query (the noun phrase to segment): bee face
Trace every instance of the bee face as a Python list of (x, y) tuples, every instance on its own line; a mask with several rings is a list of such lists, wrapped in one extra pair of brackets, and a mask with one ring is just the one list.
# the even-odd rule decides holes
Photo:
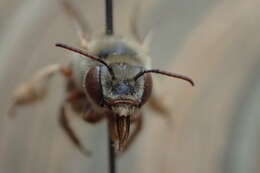
[(141, 67), (133, 66), (123, 63), (116, 63), (111, 65), (111, 67), (113, 70), (115, 74), (115, 80), (112, 80), (112, 79), (106, 68), (102, 68), (101, 71), (101, 82), (103, 95), (105, 102), (109, 103), (110, 104), (118, 103), (121, 101), (128, 101), (136, 104), (137, 105), (140, 103), (143, 91), (144, 82), (145, 81), (141, 79), (137, 81), (134, 80), (133, 77), (144, 68)]
[(128, 64), (122, 63), (115, 63), (110, 65), (115, 75), (115, 79), (113, 79), (111, 75), (108, 71), (107, 67), (103, 66), (99, 66), (95, 67), (89, 71), (85, 79), (85, 84), (87, 92), (91, 99), (97, 104), (102, 103), (109, 108), (116, 114), (120, 116), (128, 116), (134, 114), (138, 108), (144, 104), (150, 95), (151, 91), (152, 83), (151, 79), (150, 74), (147, 74), (137, 80), (134, 80), (134, 76), (139, 72), (144, 70), (143, 67), (137, 66), (133, 66)]

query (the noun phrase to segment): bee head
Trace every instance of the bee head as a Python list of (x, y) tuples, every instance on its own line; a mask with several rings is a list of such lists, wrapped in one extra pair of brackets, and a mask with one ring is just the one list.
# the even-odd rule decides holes
[(126, 116), (133, 115), (137, 110), (137, 108), (141, 107), (148, 99), (151, 94), (152, 88), (152, 79), (150, 74), (145, 74), (138, 78), (135, 78), (138, 73), (144, 71), (144, 68), (139, 66), (134, 66), (124, 63), (115, 63), (110, 65), (113, 74), (111, 74), (106, 66), (98, 66), (94, 67), (90, 70), (86, 76), (85, 81), (86, 90), (92, 101), (99, 105), (101, 104), (106, 107), (110, 109), (116, 114), (120, 116)]

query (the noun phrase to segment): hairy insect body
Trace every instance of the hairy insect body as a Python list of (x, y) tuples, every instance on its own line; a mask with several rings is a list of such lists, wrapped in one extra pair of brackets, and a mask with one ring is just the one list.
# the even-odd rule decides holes
[[(81, 150), (84, 154), (89, 154), (89, 151), (84, 148), (70, 124), (67, 114), (67, 109), (71, 108), (85, 121), (89, 123), (96, 123), (105, 118), (108, 120), (110, 136), (111, 136), (116, 149), (121, 151), (126, 150), (131, 143), (132, 143), (142, 127), (142, 114), (141, 110), (142, 106), (150, 100), (151, 105), (156, 111), (167, 113), (158, 98), (152, 95), (152, 80), (151, 73), (155, 73), (185, 80), (194, 86), (193, 80), (185, 76), (164, 71), (157, 69), (150, 69), (150, 59), (147, 50), (150, 40), (149, 34), (142, 40), (138, 35), (134, 22), (131, 23), (132, 32), (134, 39), (130, 39), (120, 36), (104, 36), (92, 38), (90, 32), (86, 32), (86, 28), (79, 13), (67, 1), (63, 1), (65, 10), (77, 26), (79, 36), (82, 50), (60, 43), (56, 44), (56, 46), (72, 51), (81, 55), (75, 55), (68, 66), (60, 65), (51, 65), (36, 73), (32, 80), (20, 86), (16, 91), (13, 98), (13, 103), (10, 110), (11, 112), (17, 105), (25, 105), (43, 99), (47, 94), (48, 89), (47, 85), (54, 74), (62, 74), (67, 82), (66, 97), (60, 109), (59, 121), (61, 126), (75, 146)], [(135, 128), (130, 131), (130, 124), (134, 124)]]
[[(92, 60), (76, 56), (72, 59), (71, 66), (73, 76), (72, 79), (76, 84), (78, 89), (86, 94), (86, 98), (85, 102), (89, 103), (92, 110), (97, 113), (106, 115), (110, 119), (115, 119), (109, 116), (115, 116), (118, 121), (114, 126), (116, 126), (115, 130), (111, 130), (111, 135), (115, 137), (115, 144), (118, 140), (118, 147), (121, 148), (126, 144), (126, 140), (129, 133), (130, 123), (131, 117), (140, 113), (140, 108), (144, 103), (144, 99), (143, 99), (145, 87), (144, 83), (144, 78), (142, 77), (138, 80), (133, 80), (135, 75), (149, 67), (149, 58), (136, 43), (126, 40), (122, 37), (116, 36), (104, 36), (96, 40), (91, 41), (86, 49), (87, 51), (105, 61), (110, 66), (114, 73), (114, 80), (112, 77), (107, 67), (102, 65)], [(94, 68), (97, 71), (94, 78), (88, 76), (93, 73), (91, 72)], [(150, 79), (149, 88), (153, 87)], [(96, 101), (96, 98), (101, 92), (101, 96)], [(121, 137), (118, 131), (122, 132)], [(96, 96), (91, 96), (93, 92)], [(97, 83), (91, 83), (96, 80)], [(95, 90), (100, 87), (97, 91)]]

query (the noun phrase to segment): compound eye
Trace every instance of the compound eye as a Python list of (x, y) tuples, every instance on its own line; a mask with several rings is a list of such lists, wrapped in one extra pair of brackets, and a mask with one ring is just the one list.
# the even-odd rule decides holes
[(144, 91), (142, 96), (141, 105), (145, 104), (151, 95), (152, 89), (152, 84), (153, 86), (151, 74), (148, 73), (143, 75), (144, 83)]
[(99, 67), (94, 67), (90, 69), (85, 77), (84, 84), (85, 82), (85, 90), (86, 88), (87, 93), (94, 103), (99, 104), (101, 103), (102, 97), (102, 90), (100, 82), (100, 67), (98, 66)]

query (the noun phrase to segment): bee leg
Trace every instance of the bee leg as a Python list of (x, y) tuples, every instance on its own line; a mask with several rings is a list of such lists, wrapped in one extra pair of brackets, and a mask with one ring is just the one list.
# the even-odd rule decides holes
[(87, 156), (91, 155), (91, 152), (85, 148), (84, 147), (75, 133), (70, 124), (66, 112), (67, 106), (68, 108), (68, 103), (73, 99), (77, 99), (76, 97), (77, 93), (75, 92), (71, 92), (71, 93), (61, 107), (60, 110), (59, 122), (62, 128), (65, 132), (74, 145), (85, 155)]
[(82, 118), (83, 118), (83, 120), (89, 123), (94, 124), (100, 121), (104, 118), (104, 114), (100, 114), (95, 112), (95, 111), (91, 109), (85, 114), (84, 114)]
[(67, 99), (71, 105), (72, 108), (74, 112), (76, 112), (79, 117), (80, 118), (89, 123), (95, 124), (104, 118), (104, 114), (102, 114), (98, 113), (91, 108), (91, 105), (86, 97), (85, 93), (81, 91), (76, 89), (73, 85), (73, 83), (71, 87), (70, 84), (69, 82), (68, 89), (71, 94)]
[(48, 92), (48, 87), (50, 83), (50, 80), (55, 74), (60, 73), (66, 77), (70, 77), (71, 73), (71, 69), (67, 67), (64, 67), (58, 64), (54, 64), (46, 67), (37, 72), (36, 73), (32, 78), (31, 80), (22, 84), (16, 89), (15, 90), (12, 97), (12, 103), (8, 111), (8, 115), (10, 116), (14, 116), (15, 114), (15, 108), (18, 106), (26, 105), (34, 103), (41, 100), (45, 98)]
[(163, 116), (168, 117), (170, 116), (170, 112), (168, 108), (162, 103), (160, 98), (153, 94), (152, 96), (151, 94), (150, 100), (149, 98), (148, 104), (151, 108), (159, 113), (161, 114), (159, 115), (165, 115)]
[(80, 44), (83, 48), (87, 48), (87, 44), (89, 39), (90, 39), (91, 32), (89, 27), (86, 21), (83, 16), (79, 11), (79, 10), (74, 7), (69, 0), (60, 0), (64, 10), (66, 14), (70, 17), (74, 24), (75, 28), (80, 40)]
[(124, 152), (129, 149), (129, 148), (131, 145), (135, 140), (137, 136), (141, 130), (143, 126), (143, 119), (141, 114), (138, 114), (140, 115), (134, 117), (131, 119), (131, 123), (134, 123), (135, 124), (135, 128), (131, 134), (130, 135), (128, 140), (124, 146), (123, 152)]

